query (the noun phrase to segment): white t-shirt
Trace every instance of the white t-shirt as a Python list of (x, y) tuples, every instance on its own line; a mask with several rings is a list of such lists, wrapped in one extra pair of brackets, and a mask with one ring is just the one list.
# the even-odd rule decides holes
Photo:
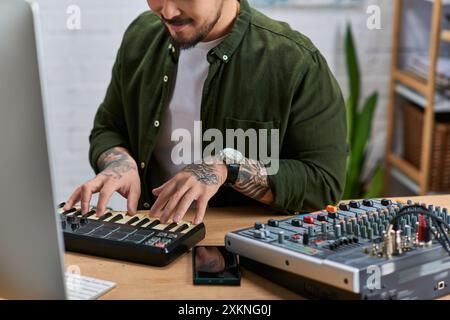
[[(168, 109), (165, 113), (157, 139), (154, 151), (154, 160), (152, 164), (152, 183), (153, 187), (157, 187), (171, 178), (185, 166), (194, 161), (194, 155), (200, 155), (202, 146), (201, 143), (201, 131), (194, 134), (194, 121), (201, 121), (201, 107), (203, 86), (208, 74), (209, 68), (209, 63), (207, 60), (207, 55), (209, 51), (217, 46), (225, 37), (208, 42), (200, 42), (195, 47), (185, 50), (181, 50), (178, 63), (177, 76), (173, 93)], [(189, 163), (181, 163), (182, 159), (186, 160), (186, 155), (181, 155), (177, 152), (172, 160), (172, 150), (180, 141), (171, 141), (172, 132), (178, 129), (184, 129), (188, 131), (191, 138), (191, 154)]]

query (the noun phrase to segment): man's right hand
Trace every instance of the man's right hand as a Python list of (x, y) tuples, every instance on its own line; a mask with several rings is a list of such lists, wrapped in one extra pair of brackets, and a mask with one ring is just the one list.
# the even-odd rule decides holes
[(130, 155), (126, 149), (121, 147), (116, 147), (107, 151), (100, 156), (97, 163), (101, 172), (95, 177), (77, 188), (72, 194), (64, 206), (64, 210), (68, 210), (81, 200), (81, 206), (82, 214), (86, 214), (89, 210), (92, 195), (99, 192), (99, 196), (96, 210), (97, 216), (101, 216), (105, 213), (107, 204), (113, 193), (117, 192), (127, 199), (127, 211), (132, 215), (136, 213), (141, 192), (140, 185), (140, 180), (135, 160)]

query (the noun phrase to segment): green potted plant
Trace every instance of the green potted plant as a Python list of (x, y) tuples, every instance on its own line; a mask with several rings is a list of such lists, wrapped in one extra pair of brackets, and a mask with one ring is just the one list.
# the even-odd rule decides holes
[(348, 74), (349, 86), (349, 97), (346, 103), (348, 134), (348, 143), (350, 148), (350, 152), (347, 163), (347, 176), (346, 185), (343, 197), (345, 199), (376, 198), (381, 196), (383, 188), (383, 169), (381, 165), (377, 165), (375, 169), (370, 173), (368, 181), (363, 181), (362, 177), (367, 154), (367, 147), (369, 142), (373, 119), (378, 101), (378, 92), (374, 92), (366, 99), (360, 108), (360, 102), (361, 74), (351, 26), (347, 25), (345, 40), (346, 61)]

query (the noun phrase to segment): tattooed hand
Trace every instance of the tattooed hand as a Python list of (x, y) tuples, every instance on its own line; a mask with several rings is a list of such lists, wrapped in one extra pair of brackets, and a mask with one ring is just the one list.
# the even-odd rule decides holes
[(199, 164), (192, 164), (187, 166), (180, 172), (171, 179), (161, 186), (153, 190), (153, 194), (158, 197), (151, 210), (152, 215), (159, 217), (161, 222), (166, 223), (171, 217), (176, 223), (181, 220), (192, 203), (196, 200), (196, 213), (194, 223), (198, 224), (202, 222), (204, 217), (208, 201), (216, 194), (219, 188), (225, 181), (227, 177), (227, 171), (226, 166), (222, 163), (210, 161)]
[(72, 194), (63, 209), (68, 210), (74, 206), (79, 200), (81, 203), (82, 215), (88, 212), (91, 200), (93, 194), (99, 192), (99, 196), (97, 206), (97, 215), (100, 216), (105, 213), (107, 203), (114, 192), (117, 192), (127, 199), (128, 213), (133, 214), (136, 212), (139, 198), (141, 193), (140, 184), (140, 180), (135, 160), (131, 157), (126, 149), (120, 147), (116, 147), (107, 151), (100, 156), (97, 163), (101, 172), (93, 179), (78, 187)]

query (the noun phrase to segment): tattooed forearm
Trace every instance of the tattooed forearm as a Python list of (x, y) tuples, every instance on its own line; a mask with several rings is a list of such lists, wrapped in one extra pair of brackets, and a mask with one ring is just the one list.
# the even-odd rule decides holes
[(186, 166), (183, 170), (184, 172), (188, 172), (194, 175), (197, 179), (199, 181), (207, 185), (215, 185), (219, 184), (219, 178), (217, 173), (213, 164), (202, 163), (200, 164), (191, 164)]
[(134, 160), (128, 153), (125, 148), (115, 147), (103, 153), (98, 159), (97, 164), (101, 172), (100, 174), (117, 179), (121, 179), (123, 174), (132, 170), (137, 170), (136, 164)]
[(242, 164), (239, 173), (238, 177), (234, 186), (236, 190), (246, 195), (263, 203), (268, 204), (273, 203), (273, 195), (269, 185), (266, 168), (258, 161), (252, 160), (246, 158)]

